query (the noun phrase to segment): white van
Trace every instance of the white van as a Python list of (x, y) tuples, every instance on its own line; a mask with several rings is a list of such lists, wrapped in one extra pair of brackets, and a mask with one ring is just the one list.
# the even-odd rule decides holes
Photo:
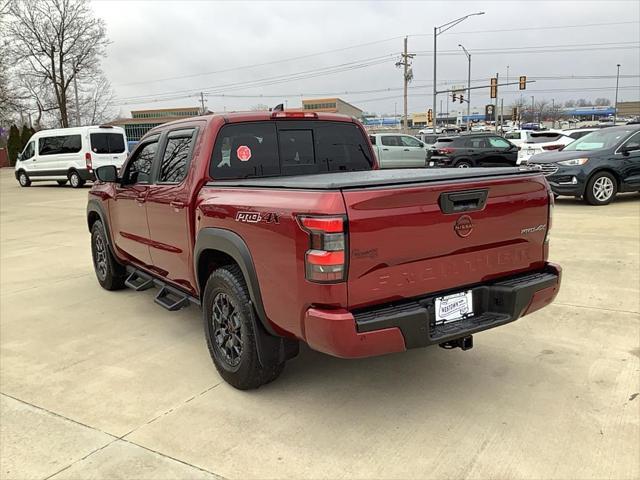
[(64, 185), (68, 182), (75, 188), (82, 187), (86, 181), (95, 180), (94, 169), (104, 165), (114, 165), (119, 169), (128, 156), (127, 139), (123, 128), (111, 126), (89, 126), (63, 129), (42, 130), (34, 134), (18, 157), (15, 167), (15, 176), (22, 187), (29, 187), (32, 181), (57, 181), (59, 185)]

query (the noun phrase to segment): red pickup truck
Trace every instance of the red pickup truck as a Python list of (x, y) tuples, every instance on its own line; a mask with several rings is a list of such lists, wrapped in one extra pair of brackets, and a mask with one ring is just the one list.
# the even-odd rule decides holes
[(144, 136), (119, 173), (113, 165), (98, 168), (86, 210), (94, 265), (99, 283), (109, 291), (127, 286), (136, 290), (158, 287), (155, 302), (172, 311), (193, 303), (202, 307), (207, 343), (216, 368), (227, 382), (240, 389), (255, 388), (276, 378), (303, 341), (316, 350), (344, 358), (368, 357), (436, 344), (449, 348), (471, 348), (473, 333), (506, 324), (549, 304), (559, 292), (561, 269), (547, 261), (553, 197), (541, 172), (515, 168), (378, 170), (372, 149), (361, 123), (344, 115), (278, 111), (242, 113), (191, 118), (158, 126)]

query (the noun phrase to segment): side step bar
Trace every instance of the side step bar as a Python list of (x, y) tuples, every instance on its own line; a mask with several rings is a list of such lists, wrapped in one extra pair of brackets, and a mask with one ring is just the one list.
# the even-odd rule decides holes
[(180, 290), (169, 285), (165, 282), (147, 273), (132, 267), (127, 267), (127, 272), (129, 275), (125, 281), (125, 286), (136, 291), (142, 291), (147, 290), (153, 287), (160, 287), (154, 299), (155, 303), (170, 311), (176, 311), (189, 306), (190, 302), (200, 306), (200, 300)]

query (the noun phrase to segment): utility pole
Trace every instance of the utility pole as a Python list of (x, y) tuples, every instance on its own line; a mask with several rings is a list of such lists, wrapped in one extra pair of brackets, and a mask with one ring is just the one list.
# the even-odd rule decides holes
[(621, 64), (617, 64), (616, 86), (615, 94), (614, 113), (614, 125), (616, 125), (617, 121), (617, 116), (618, 96), (619, 79), (620, 69)]
[(467, 131), (470, 131), (470, 118), (471, 104), (470, 99), (471, 87), (470, 82), (471, 84), (471, 55), (466, 49), (463, 45), (459, 44), (459, 48), (460, 46), (468, 58), (468, 66), (467, 99)]
[(437, 36), (452, 28), (468, 18), (472, 16), (482, 15), (486, 12), (477, 12), (475, 13), (469, 14), (444, 24), (439, 26), (435, 26), (433, 30), (433, 91), (432, 106), (434, 117), (433, 133), (435, 133), (435, 126), (437, 118), (435, 115), (437, 99)]
[(79, 100), (77, 82), (77, 76), (74, 74), (73, 80), (74, 84), (75, 97), (76, 117), (76, 126), (81, 126)]
[(498, 102), (499, 92), (498, 88), (499, 80), (499, 75), (500, 74), (496, 73), (496, 94), (494, 111), (495, 127), (495, 133), (498, 133)]
[(531, 122), (534, 123), (535, 121), (535, 97), (533, 96), (531, 96), (532, 101), (531, 108), (531, 113), (532, 117)]
[(555, 100), (556, 99), (552, 98), (552, 128), (555, 129)]
[(410, 68), (411, 64), (411, 60), (416, 54), (408, 54), (408, 37), (404, 37), (404, 49), (400, 61), (396, 63), (396, 67), (403, 66), (403, 81), (404, 89), (403, 96), (404, 98), (403, 133), (408, 133), (408, 85), (413, 77), (412, 71)]
[[(502, 97), (500, 100), (500, 118), (501, 126), (502, 127), (503, 120), (504, 119), (503, 102), (504, 99)], [(503, 129), (501, 128), (501, 130)]]
[(202, 92), (200, 92), (201, 108), (201, 114), (204, 115), (205, 111), (205, 106), (204, 93)]

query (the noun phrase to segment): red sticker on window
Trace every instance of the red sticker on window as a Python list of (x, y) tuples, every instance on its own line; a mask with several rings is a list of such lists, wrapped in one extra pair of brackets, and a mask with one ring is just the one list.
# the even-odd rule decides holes
[(237, 158), (241, 161), (244, 162), (250, 160), (252, 153), (251, 154), (251, 149), (247, 146), (238, 146), (236, 153)]

